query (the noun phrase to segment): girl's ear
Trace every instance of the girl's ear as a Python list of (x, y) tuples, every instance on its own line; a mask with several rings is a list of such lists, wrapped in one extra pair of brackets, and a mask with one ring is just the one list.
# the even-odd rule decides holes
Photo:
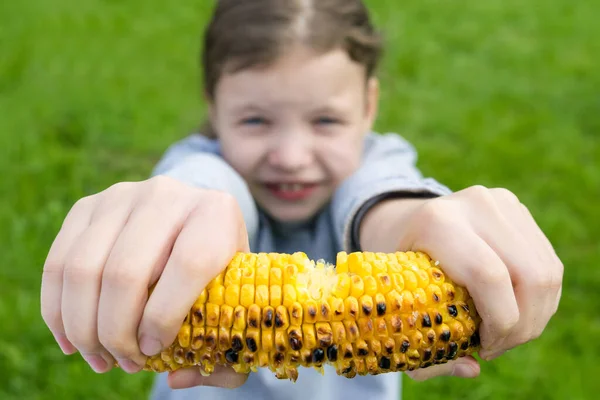
[(378, 78), (374, 77), (370, 77), (367, 83), (366, 98), (366, 122), (367, 126), (365, 131), (371, 131), (377, 117), (378, 110), (379, 94), (379, 82)]

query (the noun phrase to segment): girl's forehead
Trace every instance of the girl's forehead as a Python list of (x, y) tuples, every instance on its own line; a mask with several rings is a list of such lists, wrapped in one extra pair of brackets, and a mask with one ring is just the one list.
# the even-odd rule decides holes
[(245, 69), (231, 74), (223, 75), (218, 85), (219, 96), (226, 97), (228, 102), (237, 108), (248, 102), (247, 98), (261, 99), (263, 103), (276, 102), (296, 102), (301, 101), (312, 102), (324, 98), (338, 98), (342, 99), (350, 95), (362, 94), (364, 87), (365, 74), (363, 66), (354, 62), (342, 51), (332, 51), (323, 54), (312, 53), (288, 54), (277, 61), (266, 67)]

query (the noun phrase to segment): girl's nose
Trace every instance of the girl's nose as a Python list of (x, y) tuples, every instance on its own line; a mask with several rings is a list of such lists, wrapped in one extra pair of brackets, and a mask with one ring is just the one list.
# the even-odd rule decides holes
[(298, 134), (286, 135), (281, 137), (276, 140), (269, 153), (269, 163), (273, 166), (287, 172), (294, 172), (307, 167), (313, 162), (313, 153), (310, 141)]

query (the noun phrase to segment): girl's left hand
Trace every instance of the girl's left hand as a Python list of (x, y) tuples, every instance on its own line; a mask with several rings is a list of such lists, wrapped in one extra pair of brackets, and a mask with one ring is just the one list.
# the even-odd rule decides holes
[[(382, 203), (369, 212), (361, 226), (361, 247), (370, 251), (422, 251), (439, 261), (444, 272), (455, 282), (467, 288), (482, 319), (480, 334), (482, 347), (479, 354), (484, 360), (494, 359), (510, 349), (538, 338), (557, 310), (562, 291), (563, 266), (549, 241), (539, 228), (529, 211), (514, 194), (505, 189), (488, 189), (479, 185), (449, 195), (427, 200), (390, 200)], [(475, 377), (480, 373), (479, 365), (473, 357), (468, 356), (443, 364), (406, 373), (414, 379), (421, 380), (444, 375)]]

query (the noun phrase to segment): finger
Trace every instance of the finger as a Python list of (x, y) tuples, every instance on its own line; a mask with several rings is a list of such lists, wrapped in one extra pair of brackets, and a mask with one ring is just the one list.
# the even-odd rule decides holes
[[(529, 229), (533, 236), (535, 234), (542, 244), (546, 246), (547, 250), (545, 254), (547, 260), (546, 265), (550, 273), (550, 289), (554, 295), (554, 300), (551, 304), (547, 304), (548, 308), (544, 312), (549, 318), (556, 313), (562, 293), (562, 283), (564, 275), (564, 266), (551, 243), (541, 230), (530, 211), (525, 205), (521, 204), (521, 209), (525, 216), (524, 220), (526, 223), (524, 229)], [(547, 325), (547, 321), (543, 326)]]
[(61, 309), (63, 285), (64, 264), (67, 254), (78, 237), (88, 226), (93, 208), (96, 201), (95, 197), (88, 197), (80, 200), (75, 204), (67, 215), (58, 234), (52, 244), (43, 267), (40, 298), (41, 310), (42, 317), (64, 354), (74, 354), (77, 350), (67, 338), (63, 323), (63, 317)]
[(215, 366), (214, 372), (208, 376), (203, 376), (197, 368), (179, 370), (169, 373), (168, 380), (169, 386), (173, 389), (180, 389), (198, 386), (211, 386), (232, 389), (242, 386), (247, 380), (249, 375), (248, 374), (236, 373), (232, 368), (221, 366)]
[(476, 378), (480, 373), (480, 367), (476, 359), (471, 356), (466, 356), (448, 362), (443, 364), (434, 365), (426, 368), (423, 368), (412, 371), (407, 371), (406, 374), (412, 379), (416, 381), (423, 381), (437, 377), (446, 376), (453, 376), (463, 378)]
[(98, 330), (98, 305), (100, 297), (102, 273), (111, 250), (130, 213), (132, 201), (130, 197), (124, 197), (120, 199), (105, 199), (95, 210), (89, 227), (81, 235), (72, 248), (67, 257), (64, 276), (62, 302), (62, 310), (66, 334), (82, 356), (95, 371), (101, 373), (110, 370), (114, 364), (114, 359), (99, 341)]
[(240, 230), (245, 228), (241, 214), (236, 202), (229, 196), (214, 196), (198, 205), (189, 216), (176, 240), (171, 254), (162, 274), (155, 287), (145, 307), (139, 330), (141, 351), (147, 355), (154, 355), (171, 343), (175, 338), (183, 320), (206, 285), (223, 270), (233, 257), (236, 251), (247, 248), (247, 243), (239, 242), (242, 237)]
[(482, 236), (504, 261), (510, 271), (519, 308), (519, 321), (508, 336), (501, 341), (494, 344), (494, 349), (479, 353), (485, 360), (496, 357), (505, 351), (539, 336), (550, 318), (550, 310), (555, 304), (556, 292), (549, 289), (554, 268), (551, 263), (546, 244), (539, 240), (539, 236), (534, 227), (535, 223), (530, 217), (523, 214), (521, 204), (516, 197), (506, 190), (494, 190), (494, 194), (498, 200), (496, 206), (500, 216), (497, 226), (497, 232), (505, 232), (501, 235), (491, 235), (489, 229), (480, 231)]
[[(440, 261), (441, 267), (456, 284), (466, 287), (475, 304), (477, 310), (482, 319), (480, 333), (482, 349), (490, 349), (495, 342), (508, 335), (519, 319), (519, 311), (512, 285), (511, 279), (506, 266), (490, 246), (472, 230), (467, 228), (453, 225), (450, 229), (446, 229), (442, 226), (438, 229), (430, 231), (427, 235), (414, 242), (416, 249), (426, 252), (434, 259)], [(451, 236), (446, 235), (448, 231), (454, 232)]]
[(140, 351), (137, 336), (138, 327), (153, 277), (160, 275), (168, 257), (176, 237), (191, 209), (191, 201), (184, 201), (178, 203), (167, 197), (146, 200), (136, 206), (119, 236), (106, 262), (102, 277), (103, 287), (98, 310), (99, 340), (108, 351), (116, 358), (119, 366), (129, 373), (138, 372), (145, 364), (146, 356)]

